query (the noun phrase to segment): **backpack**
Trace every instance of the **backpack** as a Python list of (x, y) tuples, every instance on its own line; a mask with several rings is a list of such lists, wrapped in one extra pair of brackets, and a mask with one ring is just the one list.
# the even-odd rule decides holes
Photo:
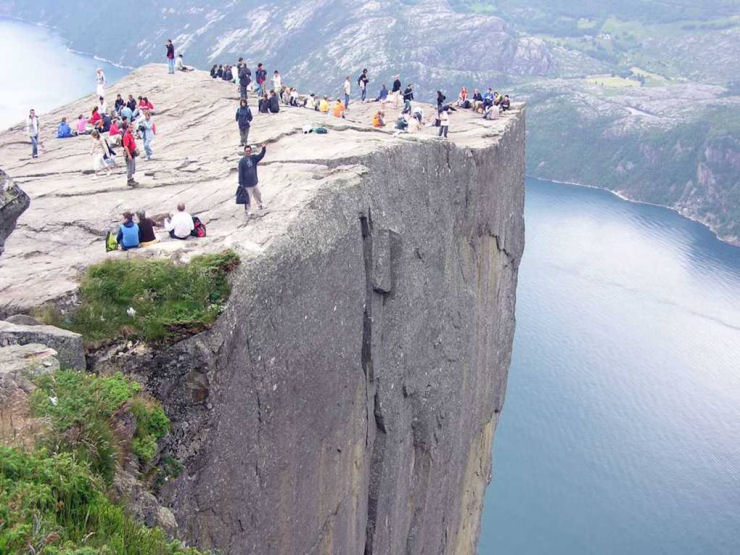
[(328, 132), (328, 130), (324, 127), (317, 127), (312, 129), (312, 131), (317, 134), (327, 134)]
[(116, 240), (116, 236), (112, 232), (108, 231), (105, 240), (106, 253), (118, 249), (118, 244)]
[(206, 237), (206, 227), (200, 220), (196, 215), (192, 217), (193, 220), (194, 228), (191, 232), (191, 235), (195, 237)]

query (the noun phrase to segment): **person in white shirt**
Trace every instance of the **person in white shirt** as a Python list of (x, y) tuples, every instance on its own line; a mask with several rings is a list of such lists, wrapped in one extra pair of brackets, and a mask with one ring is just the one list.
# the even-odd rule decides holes
[(96, 78), (97, 86), (96, 91), (98, 97), (105, 97), (105, 87), (106, 81), (105, 76), (102, 69), (98, 67), (96, 74)]
[(108, 114), (107, 108), (107, 104), (104, 99), (105, 98), (101, 96), (100, 95), (98, 104), (99, 112), (101, 115), (106, 114)]
[(276, 94), (280, 95), (281, 94), (282, 86), (282, 80), (280, 75), (278, 71), (276, 70), (275, 69), (274, 74), (272, 79), (273, 83), (273, 89), (275, 90)]
[(347, 76), (344, 83), (343, 88), (345, 99), (344, 107), (348, 112), (349, 108), (349, 102), (351, 91), (351, 83), (350, 78), (351, 77)]
[(177, 207), (178, 212), (170, 218), (165, 219), (165, 228), (169, 233), (171, 238), (184, 240), (188, 238), (194, 229), (193, 217), (187, 212), (185, 210), (185, 203), (179, 203)]
[(442, 109), (439, 114), (440, 124), (439, 137), (442, 138), (442, 137), (447, 138), (449, 126), (449, 117), (447, 109)]
[(35, 109), (30, 109), (29, 115), (26, 122), (26, 132), (31, 140), (32, 148), (32, 158), (38, 158), (38, 145), (40, 125), (39, 120), (35, 113)]

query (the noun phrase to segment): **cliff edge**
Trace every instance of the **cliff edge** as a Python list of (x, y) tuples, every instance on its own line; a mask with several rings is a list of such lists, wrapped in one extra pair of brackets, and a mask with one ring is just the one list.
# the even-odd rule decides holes
[[(474, 553), (484, 492), (490, 478), (492, 438), (503, 402), (512, 346), (517, 272), (523, 248), (524, 108), (518, 105), (498, 120), (485, 121), (467, 112), (453, 113), (448, 142), (436, 138), (436, 127), (398, 136), (368, 125), (377, 104), (353, 105), (346, 120), (286, 106), (278, 115), (255, 114), (250, 140), (268, 145), (259, 176), (267, 209), (248, 224), (234, 200), (238, 146), (235, 85), (214, 81), (203, 72), (170, 76), (162, 66), (147, 66), (109, 88), (114, 93), (147, 95), (155, 102), (158, 131), (154, 161), (139, 163), (140, 189), (127, 189), (124, 175), (96, 180), (80, 172), (89, 168), (89, 138), (51, 139), (51, 124), (41, 131), (46, 150), (37, 161), (22, 159), (26, 148), (16, 130), (0, 136), (0, 164), (29, 192), (34, 204), (24, 213), (0, 263), (0, 314), (27, 310), (74, 291), (79, 270), (105, 257), (102, 238), (123, 209), (143, 208), (153, 214), (170, 210), (181, 200), (208, 225), (208, 238), (181, 242), (167, 239), (137, 252), (114, 252), (112, 256), (169, 256), (180, 259), (230, 246), (243, 256), (226, 310), (211, 329), (167, 348), (140, 347), (123, 359), (124, 371), (138, 375), (164, 404), (174, 426), (167, 449), (185, 464), (183, 475), (163, 485), (159, 499), (174, 510), (183, 538), (198, 546), (233, 553)], [(48, 123), (64, 115), (75, 117), (93, 96), (41, 118)], [(328, 135), (302, 134), (305, 123), (327, 126)]]

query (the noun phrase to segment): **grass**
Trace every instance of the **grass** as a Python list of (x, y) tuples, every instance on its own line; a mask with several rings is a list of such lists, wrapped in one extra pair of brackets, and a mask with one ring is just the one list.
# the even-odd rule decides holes
[(640, 82), (634, 80), (616, 76), (605, 75), (603, 76), (590, 76), (585, 79), (586, 84), (601, 86), (611, 88), (631, 88), (640, 87)]
[(179, 542), (168, 540), (161, 529), (140, 525), (127, 516), (123, 508), (113, 503), (105, 493), (102, 482), (70, 453), (51, 454), (44, 450), (28, 453), (0, 446), (0, 553), (88, 554), (197, 554), (196, 550), (183, 547)]
[(219, 315), (230, 294), (229, 274), (239, 263), (239, 257), (232, 251), (228, 250), (217, 254), (194, 257), (188, 264), (179, 265), (169, 260), (148, 260), (140, 259), (112, 260), (90, 267), (85, 274), (79, 292), (80, 304), (69, 317), (61, 317), (58, 312), (48, 310), (37, 315), (44, 321), (80, 333), (89, 347), (119, 338), (136, 338), (150, 342), (163, 342), (201, 331), (207, 328)]
[[(70, 370), (61, 370), (53, 374), (41, 376), (34, 381), (36, 387), (31, 396), (31, 412), (34, 417), (43, 418), (46, 424), (36, 442), (36, 450), (29, 452), (0, 446), (0, 553), (91, 554), (197, 554), (195, 550), (183, 547), (179, 542), (168, 540), (162, 530), (141, 525), (128, 516), (122, 506), (113, 502), (106, 493), (119, 463), (132, 451), (145, 466), (152, 462), (157, 452), (157, 441), (169, 432), (169, 420), (160, 406), (143, 395), (140, 385), (122, 375), (101, 376)], [(115, 431), (116, 422), (125, 420), (127, 415), (133, 415), (136, 427), (132, 438), (125, 438)], [(182, 468), (176, 460), (167, 457), (161, 474), (172, 475)]]

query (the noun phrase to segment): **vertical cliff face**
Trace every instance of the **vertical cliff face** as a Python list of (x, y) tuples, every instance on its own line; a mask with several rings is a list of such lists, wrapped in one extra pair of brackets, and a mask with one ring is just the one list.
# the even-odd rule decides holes
[(282, 239), (267, 252), (244, 264), (226, 312), (214, 329), (159, 356), (149, 379), (180, 424), (173, 450), (186, 461), (186, 473), (164, 488), (164, 500), (173, 507), (185, 536), (198, 545), (236, 553), (472, 553), (477, 540), (483, 495), (489, 476), (492, 437), (503, 401), (512, 345), (517, 271), (523, 247), (524, 111), (499, 138), (484, 148), (469, 148), (445, 142), (409, 142), (341, 162), (333, 170), (347, 176), (320, 190)]
[(4, 251), (4, 247), (5, 241), (14, 229), (18, 218), (29, 206), (30, 200), (26, 193), (14, 184), (3, 170), (0, 170), (0, 256)]

